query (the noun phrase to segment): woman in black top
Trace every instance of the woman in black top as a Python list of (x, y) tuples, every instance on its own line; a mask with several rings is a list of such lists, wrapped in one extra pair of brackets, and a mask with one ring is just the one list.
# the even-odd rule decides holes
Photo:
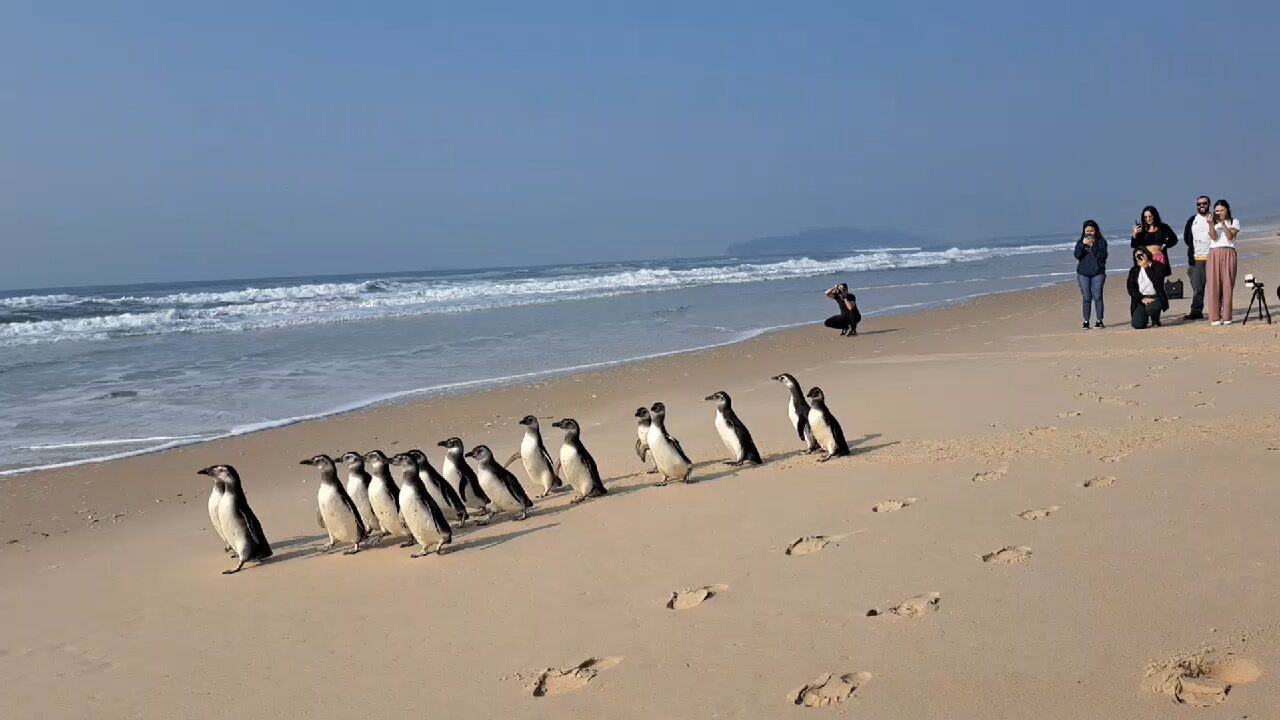
[(1160, 315), (1169, 308), (1164, 288), (1164, 281), (1168, 276), (1165, 266), (1153, 260), (1146, 248), (1133, 251), (1135, 264), (1129, 272), (1127, 286), (1131, 301), (1131, 324), (1134, 329), (1144, 329), (1150, 325), (1156, 327), (1161, 326)]
[(857, 336), (857, 326), (863, 317), (857, 307), (856, 296), (849, 292), (847, 284), (840, 283), (825, 291), (826, 296), (835, 300), (841, 313), (824, 321), (824, 326), (835, 329), (841, 329), (841, 335)]
[(1140, 221), (1135, 222), (1131, 236), (1131, 248), (1135, 250), (1141, 248), (1146, 249), (1152, 261), (1163, 265), (1167, 274), (1172, 271), (1166, 250), (1177, 245), (1179, 240), (1171, 227), (1162, 222), (1158, 210), (1153, 206), (1148, 206), (1143, 209)]

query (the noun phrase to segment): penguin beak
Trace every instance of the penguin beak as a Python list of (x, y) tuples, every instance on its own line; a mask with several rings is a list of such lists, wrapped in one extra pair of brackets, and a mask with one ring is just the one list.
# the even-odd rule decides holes
[(302, 460), (298, 463), (301, 465), (311, 465), (311, 460), (307, 459), (303, 460)]
[(438, 448), (439, 447), (448, 447), (448, 445), (447, 441), (441, 441), (437, 443)]
[(213, 468), (212, 466), (206, 467), (202, 469), (198, 470), (196, 474), (209, 476), (213, 477)]
[(464, 454), (465, 457), (472, 458), (474, 459), (476, 457), (475, 453), (475, 449), (472, 450), (465, 453)]
[(717, 396), (713, 394), (704, 398), (705, 401), (713, 401), (717, 399)]

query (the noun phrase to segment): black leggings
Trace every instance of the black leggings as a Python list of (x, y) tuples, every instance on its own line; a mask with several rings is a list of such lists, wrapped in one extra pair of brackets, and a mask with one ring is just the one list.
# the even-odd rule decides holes
[(844, 330), (851, 330), (856, 333), (856, 329), (862, 318), (861, 313), (857, 310), (830, 317), (824, 321), (824, 325), (829, 328)]

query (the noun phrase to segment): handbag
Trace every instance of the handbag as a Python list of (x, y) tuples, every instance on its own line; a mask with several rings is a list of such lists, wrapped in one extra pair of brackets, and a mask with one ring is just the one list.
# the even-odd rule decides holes
[(1182, 279), (1172, 280), (1166, 279), (1164, 284), (1165, 294), (1168, 299), (1184, 299), (1184, 287)]

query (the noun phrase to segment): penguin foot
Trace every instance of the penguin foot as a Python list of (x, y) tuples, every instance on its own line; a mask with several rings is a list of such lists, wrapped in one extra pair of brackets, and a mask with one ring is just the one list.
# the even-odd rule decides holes
[(424, 550), (410, 555), (411, 558), (419, 558), (424, 556), (428, 554), (428, 551), (424, 549)]
[(577, 504), (583, 502), (586, 498), (586, 496), (580, 495), (575, 495), (569, 502), (569, 504)]
[(335, 546), (335, 543), (331, 542), (322, 546), (317, 549), (317, 554), (323, 554), (332, 551)]
[(522, 521), (527, 519), (528, 515), (528, 511), (523, 511), (513, 517), (513, 520), (518, 521)]
[(829, 455), (829, 454), (822, 457), (817, 461), (820, 463), (824, 463), (830, 460), (834, 457), (836, 456), (832, 455)]
[(410, 547), (415, 544), (416, 540), (411, 539), (407, 541), (400, 544), (399, 547), (404, 548)]
[(354, 555), (360, 551), (360, 546), (358, 542), (353, 545), (351, 549), (347, 550), (342, 553), (344, 555)]
[(237, 573), (243, 568), (245, 562), (240, 562), (235, 568), (222, 571), (222, 575), (229, 575)]

